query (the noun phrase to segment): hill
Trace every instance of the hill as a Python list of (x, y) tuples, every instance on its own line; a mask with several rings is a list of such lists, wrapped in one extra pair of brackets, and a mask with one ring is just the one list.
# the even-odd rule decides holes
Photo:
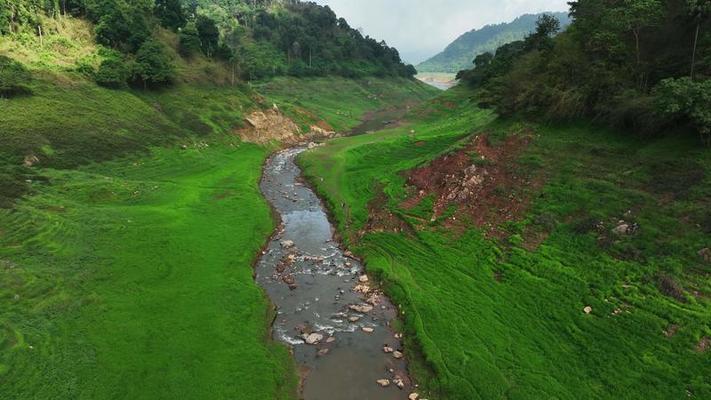
[(566, 26), (571, 22), (568, 14), (564, 12), (555, 13), (525, 14), (511, 22), (485, 26), (479, 29), (475, 29), (462, 35), (445, 48), (445, 50), (426, 61), (416, 66), (417, 72), (443, 72), (454, 73), (471, 67), (472, 62), (477, 55), (489, 52), (493, 52), (502, 45), (511, 42), (522, 39), (528, 34), (535, 30), (537, 18), (544, 14), (551, 14), (560, 20), (562, 27)]

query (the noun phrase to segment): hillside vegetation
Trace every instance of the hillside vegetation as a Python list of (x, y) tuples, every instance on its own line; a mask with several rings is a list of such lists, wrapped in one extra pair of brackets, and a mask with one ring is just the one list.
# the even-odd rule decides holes
[[(479, 29), (475, 29), (463, 34), (445, 48), (442, 52), (419, 64), (415, 67), (419, 73), (432, 72), (442, 72), (455, 73), (470, 68), (475, 57), (488, 52), (494, 52), (502, 45), (522, 39), (535, 30), (537, 19), (543, 14), (525, 14), (510, 22), (492, 25), (487, 25)], [(563, 28), (571, 22), (566, 12), (560, 12), (546, 13), (559, 19)]]
[(354, 252), (365, 258), (368, 272), (378, 277), (402, 313), (411, 368), (428, 398), (455, 399), (625, 398), (637, 399), (704, 398), (711, 396), (709, 350), (711, 331), (711, 286), (708, 277), (711, 194), (711, 152), (691, 136), (644, 140), (590, 125), (540, 125), (524, 121), (496, 119), (490, 111), (478, 109), (467, 88), (453, 89), (410, 116), (412, 125), (366, 135), (332, 140), (327, 146), (305, 153), (301, 160), (305, 173), (326, 200), (342, 235)]
[(580, 0), (571, 3), (572, 24), (565, 32), (553, 37), (560, 29), (560, 23), (550, 18), (540, 19), (535, 32), (520, 41), (511, 43), (498, 49), (495, 54), (489, 53), (476, 57), (474, 69), (460, 74), (460, 79), (483, 90), (479, 105), (494, 108), (503, 115), (521, 114), (531, 118), (562, 121), (589, 118), (642, 135), (657, 135), (685, 129), (696, 130), (707, 144), (711, 141), (711, 23), (711, 1), (655, 0), (604, 1), (594, 0)]

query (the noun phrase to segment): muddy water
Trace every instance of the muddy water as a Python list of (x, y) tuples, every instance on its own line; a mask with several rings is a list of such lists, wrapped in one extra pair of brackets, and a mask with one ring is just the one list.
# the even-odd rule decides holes
[[(305, 149), (295, 148), (279, 152), (267, 161), (261, 186), (262, 192), (281, 216), (282, 224), (278, 232), (268, 245), (257, 266), (257, 281), (266, 291), (279, 310), (273, 329), (275, 338), (292, 346), (295, 358), (304, 376), (302, 396), (306, 400), (395, 400), (406, 399), (411, 390), (405, 371), (405, 363), (395, 351), (402, 350), (400, 342), (389, 326), (396, 315), (396, 310), (386, 298), (371, 288), (367, 293), (361, 293), (370, 287), (370, 282), (365, 282), (362, 265), (356, 260), (346, 255), (334, 240), (333, 231), (321, 203), (313, 191), (299, 182), (300, 172), (294, 161), (296, 156)], [(381, 379), (390, 379), (390, 386), (383, 388), (376, 382)], [(399, 379), (403, 379), (404, 389), (399, 389), (395, 382)]]

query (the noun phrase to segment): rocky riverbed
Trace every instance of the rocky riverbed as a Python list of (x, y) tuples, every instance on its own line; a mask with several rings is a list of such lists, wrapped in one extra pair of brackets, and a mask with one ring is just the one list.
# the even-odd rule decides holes
[(415, 391), (406, 371), (405, 353), (401, 343), (401, 334), (391, 329), (391, 323), (397, 316), (397, 310), (365, 274), (361, 263), (347, 251), (343, 251), (334, 240), (333, 229), (319, 199), (312, 190), (300, 182), (300, 171), (294, 160), (306, 148), (294, 148), (278, 152), (267, 161), (261, 186), (262, 192), (281, 217), (280, 228), (264, 251), (257, 265), (256, 278), (279, 310), (273, 328), (275, 338), (292, 346), (294, 356), (303, 373), (302, 392), (304, 400), (396, 400), (412, 398)]

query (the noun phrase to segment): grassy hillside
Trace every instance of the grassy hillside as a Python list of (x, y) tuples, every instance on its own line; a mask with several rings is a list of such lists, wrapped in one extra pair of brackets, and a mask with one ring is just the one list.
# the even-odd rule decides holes
[[(537, 18), (543, 14), (525, 14), (511, 22), (485, 26), (479, 29), (475, 29), (463, 34), (450, 44), (440, 53), (416, 66), (418, 73), (435, 72), (457, 73), (462, 70), (471, 68), (474, 58), (478, 55), (488, 52), (493, 53), (502, 45), (522, 39), (535, 30)], [(561, 21), (561, 27), (565, 27), (570, 23), (570, 19), (566, 13), (562, 12), (550, 13)]]
[[(492, 121), (491, 114), (477, 109), (458, 88), (419, 111), (412, 126), (339, 140), (305, 154), (301, 160), (308, 177), (327, 200), (341, 232), (354, 251), (365, 258), (369, 272), (379, 277), (403, 314), (410, 358), (418, 354), (413, 370), (430, 398), (453, 399), (627, 398), (634, 399), (705, 398), (711, 396), (709, 346), (711, 334), (711, 283), (701, 249), (710, 246), (711, 152), (694, 138), (674, 137), (648, 142), (589, 126), (547, 126), (511, 121)], [(448, 190), (474, 165), (480, 179), (465, 202), (447, 201)]]
[(176, 57), (177, 36), (165, 30), (157, 33), (176, 61), (177, 79), (173, 86), (159, 90), (111, 90), (95, 86), (86, 70), (97, 66), (104, 57), (84, 22), (62, 17), (60, 26), (44, 37), (42, 43), (33, 35), (16, 35), (1, 43), (0, 53), (20, 61), (30, 72), (29, 95), (0, 100), (0, 249), (0, 399), (121, 399), (193, 398), (286, 399), (296, 397), (296, 372), (286, 348), (272, 342), (267, 331), (272, 318), (267, 300), (252, 280), (252, 263), (275, 225), (257, 186), (263, 161), (273, 148), (241, 143), (233, 130), (242, 126), (246, 113), (276, 104), (303, 124), (321, 123), (344, 129), (357, 125), (364, 113), (383, 107), (397, 106), (413, 93), (424, 99), (434, 91), (411, 80), (372, 79), (365, 81), (324, 78), (300, 81), (283, 79), (256, 85), (256, 90), (245, 84), (230, 85), (229, 67), (198, 57), (186, 62)]

